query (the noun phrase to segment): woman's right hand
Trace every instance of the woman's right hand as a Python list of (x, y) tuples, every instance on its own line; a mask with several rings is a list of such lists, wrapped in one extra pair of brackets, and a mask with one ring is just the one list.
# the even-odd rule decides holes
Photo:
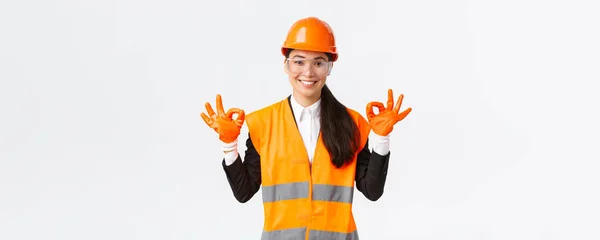
[[(216, 99), (217, 109), (217, 113), (214, 112), (211, 106), (208, 102), (205, 105), (208, 115), (201, 113), (201, 117), (209, 127), (215, 130), (219, 135), (219, 139), (225, 143), (229, 143), (234, 142), (239, 137), (240, 131), (245, 119), (245, 112), (238, 108), (230, 108), (226, 113), (224, 110), (220, 94), (217, 94)], [(237, 114), (237, 117), (234, 121), (233, 114)]]

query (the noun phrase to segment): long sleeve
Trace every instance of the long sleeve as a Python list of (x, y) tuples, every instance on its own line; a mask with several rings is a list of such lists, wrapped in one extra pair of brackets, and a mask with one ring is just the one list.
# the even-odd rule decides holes
[[(383, 195), (387, 174), (390, 155), (389, 148), (387, 150), (387, 154), (383, 155), (379, 154), (375, 147), (373, 153), (368, 149), (369, 141), (367, 140), (366, 144), (357, 157), (356, 175), (355, 178), (357, 189), (368, 199), (372, 201), (376, 201)], [(385, 143), (381, 145), (385, 149)]]
[(226, 155), (222, 161), (222, 165), (234, 196), (239, 202), (244, 203), (250, 200), (259, 190), (261, 183), (261, 178), (260, 157), (253, 145), (249, 135), (246, 143), (247, 149), (245, 152), (244, 162), (237, 153), (237, 149), (235, 152), (236, 157), (234, 162), (230, 164), (225, 160), (231, 155)]

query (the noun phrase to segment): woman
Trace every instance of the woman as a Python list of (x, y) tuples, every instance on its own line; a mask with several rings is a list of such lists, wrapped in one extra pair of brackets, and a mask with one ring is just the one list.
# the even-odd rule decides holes
[[(382, 196), (385, 183), (390, 154), (389, 147), (389, 136), (395, 124), (405, 118), (412, 108), (399, 112), (403, 98), (402, 94), (394, 107), (392, 91), (388, 90), (387, 108), (381, 102), (372, 102), (367, 105), (367, 121), (360, 114), (337, 101), (325, 83), (338, 56), (333, 33), (328, 24), (318, 18), (310, 17), (298, 21), (292, 26), (282, 48), (282, 53), (285, 57), (284, 68), (293, 90), (291, 95), (285, 99), (247, 115), (241, 109), (233, 108), (225, 112), (222, 105), (221, 95), (217, 95), (217, 113), (206, 103), (207, 114), (200, 114), (205, 122), (218, 133), (223, 144), (224, 158), (222, 164), (234, 196), (241, 203), (250, 200), (262, 184), (262, 197), (264, 209), (264, 223), (262, 239), (359, 239), (352, 212), (352, 206), (354, 186), (368, 199), (375, 201)], [(238, 154), (237, 141), (241, 126), (245, 121), (249, 131), (244, 160)], [(368, 149), (369, 134), (372, 129), (374, 133), (373, 152)], [(378, 114), (373, 113), (373, 107), (380, 109)]]

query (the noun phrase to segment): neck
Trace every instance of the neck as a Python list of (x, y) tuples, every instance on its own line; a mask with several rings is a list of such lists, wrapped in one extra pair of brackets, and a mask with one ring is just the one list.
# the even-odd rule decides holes
[(308, 107), (312, 105), (317, 102), (320, 98), (320, 94), (316, 96), (306, 97), (294, 92), (294, 94), (292, 94), (292, 96), (300, 105), (304, 107)]

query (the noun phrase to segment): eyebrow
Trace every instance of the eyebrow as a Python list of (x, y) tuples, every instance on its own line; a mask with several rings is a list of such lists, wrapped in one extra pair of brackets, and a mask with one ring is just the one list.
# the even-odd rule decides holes
[[(300, 55), (295, 55), (291, 57), (294, 58), (301, 58), (305, 59), (307, 57)], [(321, 56), (317, 56), (319, 57), (315, 57), (314, 60), (320, 59), (323, 60), (327, 60)]]

